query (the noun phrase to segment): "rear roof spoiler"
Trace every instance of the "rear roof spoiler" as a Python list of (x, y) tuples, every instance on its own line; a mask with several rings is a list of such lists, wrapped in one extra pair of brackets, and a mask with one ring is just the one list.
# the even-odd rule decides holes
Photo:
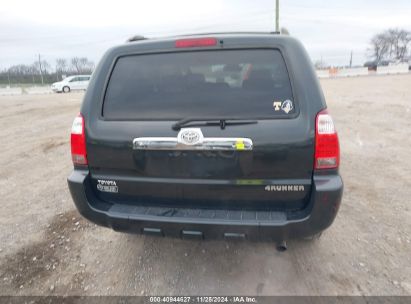
[[(250, 31), (250, 32), (245, 31), (243, 32), (220, 32), (200, 33), (195, 33), (178, 35), (174, 36), (156, 37), (157, 38), (165, 38), (178, 37), (199, 36), (219, 35), (230, 34), (239, 34), (248, 35), (252, 34), (257, 35), (265, 35), (269, 34), (278, 35), (282, 33), (278, 32), (275, 32), (277, 31), (271, 32), (254, 32)], [(128, 41), (126, 42), (133, 42), (138, 41), (152, 39), (141, 35), (135, 35), (126, 40)]]

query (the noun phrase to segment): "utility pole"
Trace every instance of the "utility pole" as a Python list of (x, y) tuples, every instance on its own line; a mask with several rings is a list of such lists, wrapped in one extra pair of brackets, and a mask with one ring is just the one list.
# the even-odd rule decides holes
[(11, 87), (10, 74), (10, 69), (7, 70), (8, 76), (9, 87)]
[(276, 0), (276, 32), (280, 32), (279, 19), (279, 0)]
[(353, 55), (353, 51), (351, 51), (350, 60), (350, 65), (349, 65), (351, 69), (352, 65)]
[(39, 67), (41, 78), (42, 85), (44, 85), (43, 73), (42, 71), (41, 58), (40, 54), (38, 55), (39, 61)]

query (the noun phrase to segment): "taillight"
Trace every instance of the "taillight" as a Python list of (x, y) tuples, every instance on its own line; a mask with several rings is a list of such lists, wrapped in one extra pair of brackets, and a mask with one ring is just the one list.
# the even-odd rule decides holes
[(333, 121), (327, 110), (323, 110), (318, 113), (316, 119), (315, 149), (315, 169), (327, 169), (338, 168), (339, 164), (339, 142), (337, 133), (335, 129)]
[(71, 131), (71, 152), (73, 164), (78, 165), (87, 165), (87, 154), (86, 150), (85, 129), (84, 117), (80, 114), (74, 119)]
[(217, 39), (215, 38), (199, 38), (195, 39), (184, 39), (176, 40), (175, 43), (175, 47), (178, 48), (196, 47), (200, 47), (215, 46), (217, 43)]

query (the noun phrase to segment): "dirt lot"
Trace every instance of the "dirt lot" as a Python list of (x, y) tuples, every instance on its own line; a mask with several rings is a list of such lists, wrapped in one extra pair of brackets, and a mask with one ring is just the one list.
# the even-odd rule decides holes
[(341, 172), (345, 182), (345, 191), (342, 206), (334, 225), (316, 242), (290, 241), (288, 251), (280, 254), (271, 243), (241, 243), (217, 241), (189, 241), (153, 238), (118, 233), (91, 224), (81, 218), (75, 209), (67, 188), (66, 179), (71, 169), (69, 150), (69, 133), (72, 121), (79, 110), (82, 93), (0, 97), (0, 173), (0, 295), (91, 295), (190, 294), (307, 295), (411, 295), (411, 161), (411, 75), (399, 76), (371, 77), (321, 80), (323, 87), (340, 135), (342, 154)]

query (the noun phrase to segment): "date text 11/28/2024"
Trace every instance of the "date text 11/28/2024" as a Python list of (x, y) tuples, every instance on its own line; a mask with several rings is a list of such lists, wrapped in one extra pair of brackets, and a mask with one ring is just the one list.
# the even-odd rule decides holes
[(153, 296), (149, 298), (149, 303), (258, 303), (256, 297), (242, 296), (197, 296), (193, 297), (187, 296)]

